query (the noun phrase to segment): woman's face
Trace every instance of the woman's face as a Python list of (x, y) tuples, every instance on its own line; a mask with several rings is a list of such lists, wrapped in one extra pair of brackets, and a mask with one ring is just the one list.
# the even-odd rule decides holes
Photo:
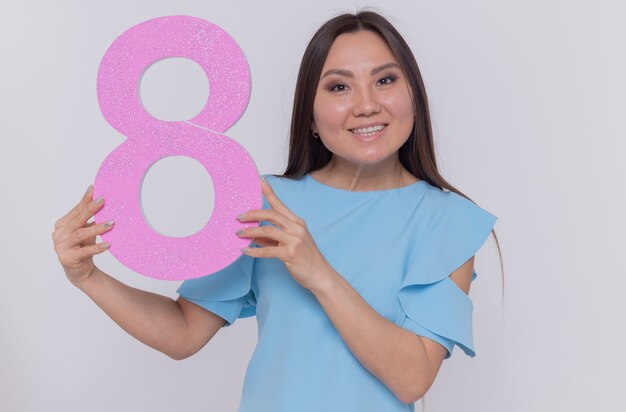
[(411, 94), (399, 64), (382, 38), (376, 33), (369, 31), (359, 31), (352, 33), (346, 33), (337, 37), (331, 47), (324, 65), (314, 101), (312, 130), (318, 133), (326, 148), (344, 160), (357, 164), (374, 164), (390, 158), (407, 140), (414, 124), (414, 114)]

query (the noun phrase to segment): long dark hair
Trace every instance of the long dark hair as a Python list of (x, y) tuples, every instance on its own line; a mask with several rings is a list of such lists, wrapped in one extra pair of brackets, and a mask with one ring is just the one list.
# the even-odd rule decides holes
[[(320, 138), (313, 138), (311, 128), (313, 116), (314, 99), (323, 67), (330, 48), (336, 37), (342, 34), (366, 30), (376, 33), (384, 40), (399, 63), (406, 78), (413, 97), (413, 104), (416, 115), (415, 122), (408, 140), (399, 149), (398, 156), (402, 166), (415, 176), (442, 190), (446, 189), (473, 201), (443, 178), (438, 169), (434, 149), (432, 129), (426, 92), (420, 71), (412, 51), (401, 35), (387, 19), (373, 11), (364, 10), (354, 13), (347, 13), (336, 16), (322, 25), (312, 37), (305, 51), (300, 65), (295, 92), (290, 131), (288, 162), (285, 172), (280, 177), (298, 179), (307, 173), (322, 168), (331, 160), (332, 154), (323, 144)], [(495, 230), (492, 230), (499, 254), (502, 277), (502, 296), (504, 296), (504, 272), (501, 253)]]

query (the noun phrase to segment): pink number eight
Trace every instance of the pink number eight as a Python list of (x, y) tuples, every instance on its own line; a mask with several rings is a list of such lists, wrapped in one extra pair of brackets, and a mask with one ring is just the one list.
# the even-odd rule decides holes
[[(235, 235), (236, 229), (258, 226), (258, 222), (241, 223), (235, 219), (238, 214), (248, 210), (262, 208), (262, 195), (258, 171), (253, 160), (246, 150), (234, 140), (222, 134), (240, 118), (246, 108), (250, 94), (250, 74), (247, 62), (239, 46), (229, 34), (213, 23), (190, 16), (166, 16), (145, 21), (128, 29), (113, 42), (104, 55), (98, 72), (97, 93), (100, 108), (107, 122), (128, 138), (107, 156), (98, 171), (94, 184), (93, 198), (104, 197), (106, 203), (94, 216), (96, 223), (114, 219), (116, 225), (100, 237), (110, 244), (109, 252), (127, 267), (145, 276), (167, 280), (191, 279), (213, 273), (229, 265), (242, 255), (241, 248), (250, 244), (250, 240)], [(178, 238), (164, 236), (154, 230), (145, 219), (140, 206), (140, 188), (147, 170), (157, 161), (168, 156), (186, 156), (197, 160), (205, 167), (213, 182), (215, 196), (213, 213), (205, 227), (190, 236)], [(161, 121), (146, 113), (139, 96), (139, 82), (146, 68), (157, 61), (168, 57), (182, 57), (192, 59), (202, 67), (209, 79), (210, 95), (202, 112), (188, 121)]]

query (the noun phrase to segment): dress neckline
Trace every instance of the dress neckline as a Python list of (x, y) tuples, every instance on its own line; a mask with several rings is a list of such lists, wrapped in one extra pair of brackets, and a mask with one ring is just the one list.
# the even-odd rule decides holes
[(397, 188), (384, 189), (380, 190), (360, 191), (354, 191), (332, 187), (319, 181), (312, 177), (310, 173), (306, 173), (305, 178), (307, 179), (315, 185), (322, 188), (326, 190), (333, 191), (339, 193), (351, 194), (356, 195), (369, 195), (390, 193), (394, 193), (411, 190), (412, 189), (420, 189), (424, 187), (428, 184), (426, 181), (421, 179), (416, 182), (412, 183), (408, 185)]

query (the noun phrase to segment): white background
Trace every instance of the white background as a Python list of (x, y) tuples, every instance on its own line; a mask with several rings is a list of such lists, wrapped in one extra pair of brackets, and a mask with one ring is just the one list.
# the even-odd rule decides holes
[[(626, 142), (626, 7), (621, 1), (402, 1), (370, 2), (323, 0), (304, 2), (276, 1), (254, 2), (168, 1), (134, 2), (111, 0), (104, 2), (3, 1), (0, 7), (0, 186), (2, 227), (0, 231), (0, 411), (159, 411), (180, 410), (234, 411), (238, 405), (245, 369), (256, 342), (256, 319), (241, 319), (221, 332), (196, 356), (177, 362), (135, 340), (106, 316), (93, 302), (68, 282), (54, 252), (51, 236), (55, 222), (78, 202), (106, 156), (126, 139), (105, 122), (96, 98), (96, 75), (102, 56), (113, 40), (131, 26), (157, 16), (187, 14), (210, 20), (229, 32), (243, 49), (252, 73), (252, 95), (244, 116), (226, 134), (246, 147), (261, 173), (281, 173), (286, 165), (287, 139), (295, 81), (302, 53), (316, 28), (336, 13), (374, 5), (404, 34), (417, 59), (428, 91), (440, 168), (449, 181), (498, 218), (496, 229), (504, 258), (505, 294), (502, 306), (500, 265), (492, 236), (481, 250), (475, 264), (480, 277), (472, 285), (476, 358), (468, 358), (458, 348), (442, 368), (427, 397), (427, 411), (621, 411), (625, 406), (624, 330), (626, 195), (624, 187)], [(142, 191), (145, 211), (151, 224), (170, 236), (187, 236), (202, 227), (210, 217), (213, 193), (209, 175), (194, 159), (172, 157), (161, 160), (147, 174)], [(193, 62), (172, 58), (153, 65), (142, 81), (143, 102), (155, 113), (183, 121), (198, 113), (207, 94), (207, 82)], [(100, 268), (128, 285), (173, 297), (179, 282), (159, 281), (135, 274), (106, 252), (94, 258)]]

